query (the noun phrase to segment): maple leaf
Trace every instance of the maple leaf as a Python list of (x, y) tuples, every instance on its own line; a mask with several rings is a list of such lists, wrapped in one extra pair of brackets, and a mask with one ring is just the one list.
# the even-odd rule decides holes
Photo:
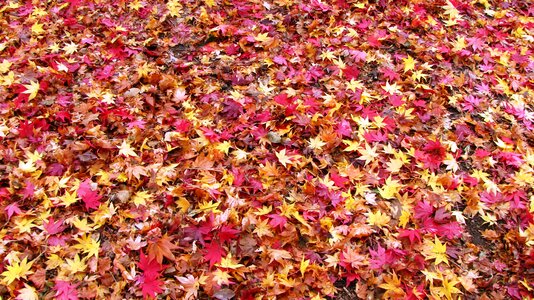
[(220, 262), (224, 253), (224, 249), (220, 247), (219, 243), (212, 241), (211, 243), (207, 244), (206, 248), (203, 250), (205, 251), (204, 258), (205, 261), (209, 261), (210, 267), (210, 268), (215, 264)]
[(443, 245), (436, 235), (434, 241), (435, 242), (429, 241), (425, 241), (426, 251), (425, 255), (427, 260), (430, 259), (435, 259), (435, 264), (437, 265), (441, 262), (445, 262), (448, 266), (448, 260), (446, 252), (446, 243), (444, 244)]
[(35, 288), (25, 283), (24, 284), (24, 288), (21, 289), (20, 288), (19, 293), (15, 299), (18, 300), (38, 300), (39, 298), (39, 296)]
[(163, 286), (163, 282), (158, 278), (156, 277), (148, 276), (144, 275), (145, 276), (141, 276), (140, 282), (141, 284), (141, 288), (142, 294), (144, 299), (150, 299), (155, 298), (155, 296), (163, 291), (161, 287)]
[(198, 290), (200, 286), (206, 283), (207, 276), (203, 275), (202, 275), (197, 279), (193, 275), (189, 274), (188, 273), (185, 277), (181, 276), (177, 278), (180, 283), (181, 283), (181, 287), (186, 293), (186, 294), (183, 299), (194, 299), (196, 298), (198, 294)]
[(179, 248), (172, 243), (169, 237), (165, 235), (154, 242), (149, 243), (147, 248), (148, 254), (149, 259), (155, 259), (161, 265), (163, 261), (163, 256), (171, 260), (175, 260), (175, 256), (172, 254), (172, 250)]
[(398, 237), (401, 238), (408, 238), (412, 244), (417, 241), (417, 242), (421, 242), (421, 235), (419, 230), (417, 229), (399, 229), (399, 233)]
[[(372, 147), (372, 148), (367, 144), (366, 144), (364, 149), (361, 148), (357, 150), (361, 153), (361, 156), (357, 158), (361, 160), (365, 160), (365, 165), (366, 165), (371, 162), (377, 157), (380, 155), (375, 151), (377, 150), (376, 146)], [(345, 151), (347, 151), (346, 148)]]
[(219, 263), (215, 265), (221, 268), (232, 269), (238, 269), (245, 266), (243, 264), (239, 264), (236, 259), (232, 256), (232, 253), (228, 253), (226, 257), (222, 258), (220, 263)]
[(79, 272), (83, 272), (87, 267), (86, 263), (86, 258), (80, 259), (79, 255), (77, 253), (73, 259), (68, 259), (68, 258), (65, 260), (66, 264), (65, 266), (68, 271), (72, 274), (78, 273)]
[(100, 242), (96, 240), (92, 239), (91, 235), (85, 234), (87, 235), (84, 235), (80, 238), (76, 238), (76, 242), (77, 240), (78, 244), (74, 246), (74, 248), (82, 250), (83, 254), (87, 254), (87, 257), (95, 256), (97, 259), (98, 257), (100, 246)]
[(148, 200), (152, 198), (152, 195), (145, 191), (140, 191), (135, 194), (134, 195), (132, 198), (133, 203), (138, 207), (141, 205), (146, 205), (146, 200)]
[(67, 281), (61, 280), (56, 280), (55, 283), (54, 289), (56, 292), (54, 295), (55, 299), (60, 300), (78, 300), (78, 292), (76, 288), (77, 288), (78, 284), (73, 284)]
[(14, 202), (8, 205), (4, 208), (8, 216), (8, 221), (13, 215), (17, 215), (21, 213), (22, 213), (22, 211), (19, 207), (17, 202)]
[(461, 282), (456, 279), (450, 280), (444, 276), (440, 274), (439, 280), (440, 278), (441, 280), (441, 286), (437, 287), (435, 287), (431, 290), (434, 292), (438, 295), (442, 297), (445, 296), (446, 299), (451, 300), (453, 299), (451, 295), (461, 293), (459, 289), (454, 286)]
[(27, 89), (22, 93), (27, 94), (29, 94), (29, 98), (27, 99), (31, 100), (35, 98), (40, 88), (40, 85), (38, 81), (37, 82), (32, 80), (32, 81), (29, 82), (31, 83), (23, 86)]
[(384, 186), (381, 188), (379, 188), (379, 192), (381, 197), (385, 199), (390, 199), (394, 198), (403, 186), (403, 185), (398, 182), (400, 181), (394, 180), (390, 177), (388, 177), (385, 182)]
[(388, 215), (384, 214), (379, 210), (375, 211), (377, 212), (369, 212), (367, 215), (367, 221), (369, 225), (373, 226), (377, 226), (381, 228), (389, 223), (391, 219)]
[(70, 42), (69, 44), (65, 44), (65, 47), (64, 45), (63, 49), (67, 55), (71, 55), (78, 51), (78, 47), (77, 46), (74, 42)]
[(145, 277), (158, 277), (163, 269), (164, 271), (164, 266), (153, 259), (149, 259), (142, 250), (140, 253), (140, 259), (137, 265), (144, 273)]
[(54, 220), (51, 216), (48, 220), (43, 222), (43, 227), (47, 232), (49, 235), (53, 235), (62, 232), (64, 229), (65, 231), (65, 226), (63, 226), (63, 222), (62, 220), (54, 221)]
[(385, 283), (379, 285), (379, 287), (386, 290), (386, 291), (383, 296), (386, 299), (395, 299), (402, 298), (405, 294), (404, 290), (401, 288), (401, 284), (400, 280), (396, 274), (397, 273), (392, 273), (394, 274), (384, 276), (384, 281)]
[(413, 70), (415, 66), (415, 61), (411, 56), (407, 56), (409, 57), (403, 59), (404, 65), (404, 72), (406, 72), (410, 70)]
[(224, 225), (219, 229), (218, 233), (219, 239), (221, 243), (237, 238), (237, 237), (240, 232), (240, 230), (235, 229), (228, 225)]
[(268, 253), (271, 258), (270, 262), (276, 261), (280, 263), (282, 263), (286, 260), (288, 260), (292, 258), (292, 257), (291, 253), (286, 250), (280, 249), (270, 249), (269, 248)]
[(28, 263), (26, 256), (22, 261), (18, 262), (12, 262), (1, 275), (4, 276), (3, 281), (6, 285), (9, 285), (16, 280), (23, 278), (25, 279), (27, 275), (34, 273), (30, 270), (33, 264), (33, 261)]
[(222, 286), (223, 285), (229, 285), (235, 282), (230, 280), (232, 277), (228, 271), (219, 269), (216, 269), (213, 273), (213, 282), (214, 280), (217, 284), (218, 285)]
[(369, 267), (374, 270), (382, 270), (382, 269), (385, 265), (389, 263), (388, 257), (386, 256), (386, 252), (384, 248), (379, 244), (376, 250), (372, 249), (368, 249), (371, 256), (371, 258), (369, 261)]
[(100, 202), (101, 196), (95, 191), (93, 191), (92, 186), (93, 182), (88, 179), (80, 183), (77, 193), (78, 197), (80, 197), (84, 203), (86, 209), (96, 209), (100, 206)]
[(121, 150), (119, 150), (119, 155), (122, 155), (126, 157), (138, 157), (138, 156), (130, 145), (130, 144), (125, 141), (127, 140), (123, 140), (122, 144), (119, 146), (117, 147)]
[(290, 157), (286, 155), (286, 149), (284, 149), (279, 152), (275, 152), (275, 154), (281, 164), (285, 167), (287, 167), (287, 164), (291, 164), (292, 162)]
[(324, 145), (325, 147), (326, 143), (324, 141), (323, 142), (319, 136), (318, 136), (314, 138), (312, 138), (308, 141), (309, 145), (310, 148), (316, 150), (321, 150)]
[(277, 214), (270, 214), (268, 215), (267, 216), (272, 219), (271, 220), (269, 223), (269, 225), (273, 227), (273, 228), (278, 226), (281, 231), (287, 222), (287, 218), (284, 216)]

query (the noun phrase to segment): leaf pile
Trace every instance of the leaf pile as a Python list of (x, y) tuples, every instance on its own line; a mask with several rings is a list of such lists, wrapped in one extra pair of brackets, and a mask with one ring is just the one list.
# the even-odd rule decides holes
[(525, 1), (356, 1), (230, 0), (38, 1), (11, 1), (0, 5), (0, 260), (0, 296), (18, 299), (125, 299), (140, 298), (289, 299), (322, 299), (339, 297), (346, 290), (361, 298), (517, 299), (534, 297), (534, 123), (534, 9)]

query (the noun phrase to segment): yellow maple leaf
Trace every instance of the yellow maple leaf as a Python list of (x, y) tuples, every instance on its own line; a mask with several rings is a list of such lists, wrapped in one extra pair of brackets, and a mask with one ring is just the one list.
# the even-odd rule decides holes
[(76, 228), (82, 232), (88, 232), (94, 230), (92, 226), (89, 225), (87, 219), (84, 218), (80, 219), (77, 217), (75, 217), (71, 222)]
[(32, 25), (31, 30), (33, 34), (39, 35), (45, 32), (45, 30), (43, 28), (43, 24), (40, 24), (37, 22)]
[(26, 89), (27, 90), (22, 93), (26, 94), (29, 94), (29, 100), (31, 100), (35, 98), (36, 97), (40, 87), (40, 85), (38, 81), (37, 82), (32, 80), (30, 83), (31, 84), (23, 85)]
[(172, 0), (167, 3), (167, 9), (168, 9), (171, 16), (176, 17), (180, 16), (182, 8), (182, 6), (178, 0)]
[(66, 264), (64, 265), (65, 269), (69, 271), (70, 274), (74, 274), (79, 272), (83, 272), (86, 268), (87, 266), (85, 262), (87, 258), (80, 259), (79, 255), (77, 253), (73, 259), (66, 259)]
[(237, 263), (237, 259), (233, 258), (231, 253), (228, 253), (226, 257), (222, 258), (220, 263), (215, 265), (221, 268), (233, 269), (237, 269), (245, 266), (242, 264)]
[(391, 172), (392, 173), (398, 173), (404, 164), (403, 160), (402, 160), (398, 158), (394, 158), (396, 159), (391, 159), (387, 164), (387, 171)]
[(450, 280), (442, 275), (441, 276), (441, 286), (439, 287), (435, 287), (431, 290), (441, 297), (445, 296), (446, 299), (451, 300), (453, 299), (451, 295), (461, 293), (459, 289), (454, 286), (461, 282), (456, 279), (453, 279), (449, 281)]
[(415, 68), (415, 61), (411, 56), (407, 56), (409, 57), (403, 59), (404, 65), (404, 72), (406, 72)]
[(352, 79), (351, 78), (350, 82), (346, 83), (346, 88), (354, 92), (357, 90), (363, 90), (364, 88), (364, 86), (362, 82), (358, 80)]
[(357, 141), (343, 140), (343, 142), (349, 146), (342, 151), (349, 152), (358, 151), (360, 148), (359, 142)]
[(400, 92), (402, 88), (395, 83), (391, 85), (387, 81), (385, 86), (381, 86), (383, 90), (390, 94), (394, 94)]
[(310, 263), (310, 260), (304, 260), (304, 258), (303, 257), (300, 263), (299, 270), (301, 272), (301, 276), (304, 276), (304, 274), (306, 271)]
[(92, 237), (88, 234), (86, 234), (79, 238), (76, 238), (76, 241), (78, 241), (78, 244), (73, 247), (80, 250), (84, 253), (88, 254), (87, 258), (88, 257), (94, 256), (98, 258), (99, 250), (100, 246), (100, 242), (96, 240), (92, 239)]
[(255, 41), (258, 41), (264, 43), (262, 42), (266, 42), (270, 40), (270, 36), (269, 38), (268, 33), (262, 33), (258, 34), (255, 38)]
[(12, 63), (7, 60), (8, 59), (3, 59), (3, 60), (0, 64), (0, 74), (1, 74), (5, 73), (9, 71), (12, 64)]
[(128, 143), (124, 140), (120, 146), (117, 148), (121, 149), (119, 151), (119, 155), (123, 155), (126, 157), (138, 157), (138, 156), (130, 145), (129, 143)]
[(136, 193), (132, 198), (133, 203), (138, 207), (141, 205), (146, 205), (146, 200), (149, 200), (152, 196), (152, 195), (145, 191), (140, 191)]
[(232, 277), (228, 272), (220, 269), (217, 269), (216, 271), (212, 273), (213, 277), (213, 281), (217, 283), (219, 285), (228, 285), (232, 282), (230, 280)]
[(399, 192), (403, 185), (398, 182), (400, 181), (394, 180), (390, 177), (389, 176), (386, 180), (385, 185), (381, 188), (379, 188), (379, 192), (381, 197), (385, 199), (390, 199), (395, 198), (395, 195)]
[(410, 219), (410, 215), (411, 215), (409, 211), (403, 209), (399, 218), (399, 224), (398, 226), (402, 228), (405, 228)]
[(135, 1), (131, 1), (128, 5), (128, 8), (134, 10), (138, 11), (139, 9), (144, 7), (144, 5), (143, 3), (138, 1), (139, 0), (133, 0)]
[(437, 265), (441, 262), (445, 262), (448, 266), (448, 260), (446, 252), (446, 243), (442, 244), (440, 240), (439, 240), (437, 236), (435, 236), (435, 238), (434, 242), (430, 241), (425, 241), (426, 247), (427, 248), (424, 254), (427, 260), (430, 259), (435, 259), (435, 264)]
[(34, 273), (30, 270), (32, 266), (33, 262), (28, 262), (26, 256), (22, 261), (18, 262), (12, 262), (1, 275), (4, 276), (3, 281), (7, 285), (9, 285), (16, 280), (23, 278), (25, 279), (27, 275)]
[(229, 141), (225, 141), (220, 143), (214, 148), (227, 155), (228, 155), (230, 149), (232, 145), (231, 144)]
[(389, 223), (391, 219), (387, 214), (383, 214), (380, 210), (375, 211), (377, 212), (369, 212), (367, 216), (367, 221), (369, 225), (373, 226), (375, 225), (381, 228)]
[(66, 207), (68, 207), (72, 204), (77, 202), (79, 199), (76, 192), (69, 193), (68, 190), (67, 192), (66, 190), (64, 195), (60, 197), (61, 203), (62, 204)]

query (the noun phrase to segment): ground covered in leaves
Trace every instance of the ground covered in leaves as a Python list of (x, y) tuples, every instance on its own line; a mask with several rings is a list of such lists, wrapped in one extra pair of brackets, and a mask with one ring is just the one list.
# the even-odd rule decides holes
[(269, 0), (253, 1), (205, 0), (141, 1), (11, 1), (0, 5), (0, 295), (6, 299), (132, 299), (141, 298), (190, 299), (371, 299), (375, 298), (438, 299), (527, 299), (534, 296), (534, 123), (534, 8), (525, 1), (318, 1)]

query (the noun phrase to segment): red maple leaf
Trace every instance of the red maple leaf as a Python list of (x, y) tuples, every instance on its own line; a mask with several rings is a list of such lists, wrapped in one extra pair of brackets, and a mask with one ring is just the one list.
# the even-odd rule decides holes
[(211, 243), (207, 244), (206, 248), (204, 250), (205, 254), (204, 255), (204, 259), (205, 261), (209, 261), (210, 267), (210, 268), (216, 263), (220, 263), (221, 259), (224, 254), (224, 248), (220, 247), (219, 243), (212, 241)]
[(165, 266), (159, 263), (155, 260), (154, 259), (150, 259), (145, 255), (143, 251), (141, 251), (140, 256), (140, 260), (137, 264), (138, 267), (142, 270), (145, 277), (157, 277), (161, 274), (159, 273), (164, 270)]
[(230, 226), (226, 225), (225, 225), (221, 227), (219, 231), (219, 238), (221, 243), (223, 243), (226, 241), (231, 240), (236, 238), (240, 232), (240, 230), (235, 229)]
[(343, 69), (343, 73), (347, 80), (357, 79), (359, 75), (360, 71), (359, 70), (356, 66), (347, 66), (347, 67)]
[(163, 283), (159, 278), (151, 276), (147, 276), (145, 275), (140, 277), (141, 290), (143, 295), (144, 300), (145, 299), (150, 299), (155, 298), (155, 296), (163, 291), (160, 287), (164, 284)]
[(399, 233), (398, 237), (401, 238), (408, 238), (411, 244), (412, 243), (413, 244), (415, 242), (421, 242), (421, 235), (419, 230), (417, 229), (399, 229)]
[(60, 300), (78, 300), (78, 292), (76, 289), (78, 285), (79, 284), (73, 284), (67, 281), (60, 280), (56, 280), (55, 283), (54, 290), (56, 291), (55, 298), (55, 299)]

